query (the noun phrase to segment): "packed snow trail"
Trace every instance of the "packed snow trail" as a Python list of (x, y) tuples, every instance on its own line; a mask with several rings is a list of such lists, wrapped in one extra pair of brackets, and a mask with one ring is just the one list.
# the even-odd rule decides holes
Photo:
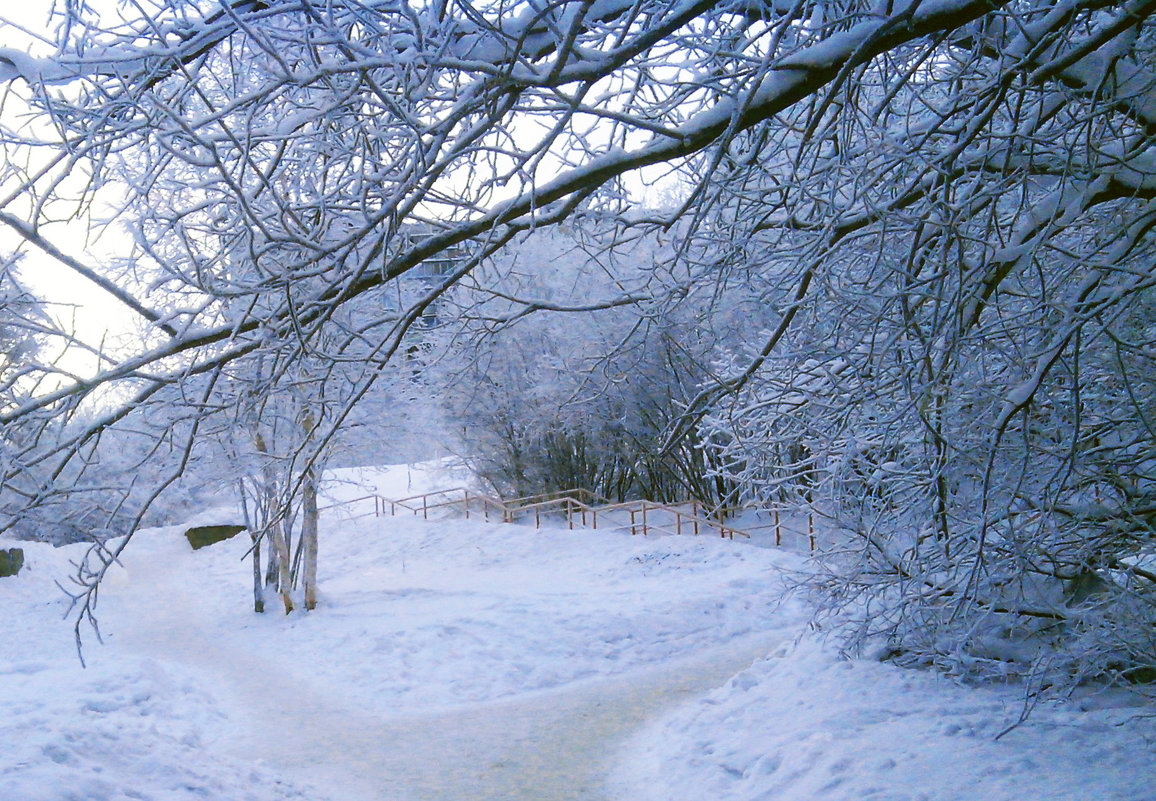
[[(114, 620), (108, 644), (197, 676), (197, 685), (211, 692), (229, 719), (205, 732), (205, 748), (238, 764), (252, 764), (299, 787), (313, 786), (316, 798), (332, 801), (519, 801), (608, 801), (604, 786), (619, 744), (648, 721), (687, 698), (706, 693), (772, 650), (784, 634), (755, 628), (711, 641), (683, 640), (687, 632), (715, 625), (709, 616), (673, 631), (661, 617), (646, 641), (674, 637), (668, 653), (694, 656), (654, 657), (599, 678), (572, 676), (551, 687), (520, 692), (513, 682), (499, 698), (454, 704), (453, 695), (427, 713), (411, 701), (398, 711), (384, 697), (366, 698), (356, 680), (321, 676), (295, 652), (283, 624), (341, 628), (359, 589), (375, 580), (371, 571), (332, 580), (332, 605), (303, 618), (281, 618), (274, 598), (268, 615), (255, 618), (241, 608), (226, 610), (206, 597), (197, 584), (215, 579), (196, 573), (197, 560), (179, 537), (156, 536), (129, 557), (126, 574), (108, 588), (121, 597), (121, 620)], [(450, 585), (466, 595), (420, 590), (433, 598), (448, 596), (460, 613), (441, 625), (473, 625), (476, 636), (485, 637), (489, 629), (475, 622), (485, 607), (504, 595), (493, 582), (508, 582), (511, 590), (525, 580), (550, 587), (558, 578), (496, 572), (484, 554), (475, 578), (455, 573)], [(485, 586), (482, 604), (469, 607), (470, 590)], [(444, 652), (443, 659), (469, 665), (469, 655)], [(646, 570), (650, 560), (626, 560), (630, 570)], [(239, 540), (223, 546), (243, 554), (245, 543)], [(504, 531), (503, 537), (529, 537), (533, 532)], [(646, 556), (653, 545), (635, 540)], [(389, 541), (368, 540), (376, 551)], [(398, 590), (397, 600), (416, 590)], [(712, 599), (704, 608), (723, 603)]]
[(792, 554), (707, 538), (635, 538), (599, 532), (541, 531), (460, 521), (433, 524), (393, 519), (334, 526), (325, 542), (322, 607), (312, 614), (252, 614), (245, 537), (192, 553), (177, 527), (142, 531), (101, 591), (102, 646), (89, 637), (82, 671), (62, 617), (68, 606), (57, 585), (83, 556), (83, 548), (28, 544), (22, 575), (0, 581), (6, 628), (0, 639), (0, 800), (34, 801), (160, 799), (167, 801), (473, 801), (477, 800), (694, 801), (713, 799), (956, 801), (1084, 800), (1149, 801), (1156, 753), (1135, 744), (1156, 741), (1151, 705), (1103, 689), (1063, 705), (1040, 705), (1025, 725), (994, 741), (1023, 708), (1022, 690), (1012, 687), (963, 688), (932, 674), (869, 660), (846, 660), (804, 632), (806, 609), (778, 599), (799, 563)]
[(151, 654), (167, 654), (208, 676), (232, 709), (241, 710), (230, 736), (216, 745), (228, 755), (257, 763), (298, 784), (310, 784), (331, 801), (609, 801), (603, 784), (618, 745), (633, 731), (679, 702), (719, 686), (773, 648), (780, 636), (756, 635), (687, 658), (514, 698), (425, 715), (391, 716), (388, 711), (366, 710), (341, 697), (340, 688), (316, 688), (287, 673), (278, 663), (255, 652), (222, 647), (187, 612), (196, 602), (182, 590), (171, 591), (170, 602), (121, 640)]
[[(618, 743), (648, 720), (681, 700), (719, 685), (766, 650), (766, 644), (745, 643), (735, 648), (715, 652), (693, 660), (494, 703), (429, 716), (379, 717), (311, 699), (291, 710), (287, 720), (276, 714), (264, 722), (287, 727), (273, 730), (307, 733), (308, 742), (282, 737), (270, 747), (269, 735), (253, 741), (262, 743), (264, 759), (294, 778), (309, 781), (326, 789), (334, 801), (361, 799), (409, 801), (519, 801), (591, 801), (605, 798), (603, 782)], [(357, 788), (349, 786), (350, 777), (357, 777)]]

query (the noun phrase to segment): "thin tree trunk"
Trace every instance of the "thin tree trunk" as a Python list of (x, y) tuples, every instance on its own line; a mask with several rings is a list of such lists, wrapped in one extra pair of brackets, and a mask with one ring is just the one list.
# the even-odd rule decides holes
[[(244, 521), (250, 535), (252, 545), (251, 552), (253, 579), (254, 612), (260, 614), (264, 612), (264, 584), (262, 580), (261, 561), (261, 550), (260, 546), (261, 538), (249, 509), (244, 479), (239, 479), (237, 483), (240, 501), (242, 506)], [(260, 513), (257, 508), (255, 512)]]
[(266, 496), (269, 503), (268, 515), (272, 519), (266, 530), (271, 542), (269, 573), (274, 572), (274, 561), (276, 564), (277, 588), (281, 596), (286, 615), (293, 611), (293, 604), (290, 591), (291, 585), (289, 572), (290, 560), (287, 540), (273, 508), (275, 489), (267, 446), (260, 432), (256, 431), (254, 435), (254, 445), (265, 461), (264, 474)]
[(290, 558), (288, 543), (281, 524), (274, 524), (269, 530), (271, 541), (271, 548), (275, 555), (277, 566), (277, 579), (278, 589), (283, 603), (285, 614), (291, 613), (294, 607), (291, 595)]
[(304, 601), (306, 609), (311, 610), (316, 607), (316, 584), (318, 549), (318, 514), (316, 474), (313, 468), (309, 468), (304, 478), (302, 490), (302, 528), (301, 535), (304, 552), (303, 571)]
[(253, 593), (254, 591), (254, 613), (264, 613), (264, 585), (261, 567), (261, 539), (259, 534), (250, 532), (252, 543)]
[[(318, 478), (316, 465), (310, 464), (306, 469), (302, 478), (302, 515), (301, 544), (303, 548), (303, 572), (304, 601), (306, 609), (311, 610), (316, 607), (316, 585), (319, 524), (318, 517), (317, 488)], [(315, 426), (315, 421), (312, 411), (306, 407), (302, 412), (300, 420), (303, 435), (303, 441), (308, 442), (312, 437)]]

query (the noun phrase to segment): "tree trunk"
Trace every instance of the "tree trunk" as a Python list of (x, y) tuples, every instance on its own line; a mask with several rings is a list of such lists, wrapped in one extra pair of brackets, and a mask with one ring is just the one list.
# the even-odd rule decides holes
[(304, 477), (302, 489), (302, 528), (304, 601), (306, 609), (311, 610), (316, 607), (316, 584), (318, 549), (318, 514), (316, 473), (313, 468), (309, 468)]
[[(302, 517), (301, 544), (303, 551), (303, 571), (304, 601), (306, 609), (311, 610), (316, 607), (316, 583), (319, 527), (318, 522), (317, 488), (318, 476), (316, 464), (308, 464), (302, 477)], [(311, 409), (305, 404), (300, 416), (303, 443), (310, 441), (313, 435), (316, 421)]]
[(259, 533), (250, 532), (252, 543), (252, 557), (253, 580), (254, 604), (254, 612), (259, 614), (264, 612), (264, 583), (262, 579), (260, 537)]
[(265, 461), (263, 471), (264, 475), (266, 500), (269, 506), (266, 512), (270, 520), (265, 532), (270, 539), (269, 569), (266, 578), (267, 584), (275, 571), (277, 578), (277, 588), (281, 596), (285, 612), (288, 615), (294, 608), (290, 592), (291, 584), (289, 572), (290, 560), (288, 545), (279, 517), (274, 513), (275, 493), (275, 481), (272, 475), (272, 466), (269, 462), (268, 448), (263, 437), (259, 431), (254, 431), (254, 447)]
[(268, 532), (271, 540), (271, 560), (276, 560), (278, 590), (283, 603), (285, 614), (291, 613), (294, 607), (291, 595), (290, 558), (288, 543), (281, 524), (276, 523), (270, 527)]
[[(249, 532), (252, 546), (250, 555), (252, 562), (254, 605), (254, 612), (260, 614), (264, 612), (264, 582), (262, 581), (260, 537), (258, 526), (254, 521), (254, 516), (250, 514), (247, 501), (247, 493), (244, 478), (237, 481), (239, 497), (242, 506), (245, 524)], [(260, 505), (264, 499), (255, 499), (259, 507), (253, 511), (260, 515)]]

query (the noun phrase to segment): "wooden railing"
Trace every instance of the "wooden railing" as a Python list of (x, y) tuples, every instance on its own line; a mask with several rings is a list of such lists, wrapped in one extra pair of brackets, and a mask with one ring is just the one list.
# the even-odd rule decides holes
[[(543, 520), (563, 517), (571, 530), (577, 525), (593, 529), (614, 529), (628, 531), (633, 535), (664, 534), (700, 534), (706, 531), (717, 531), (721, 537), (750, 537), (750, 532), (773, 528), (776, 546), (782, 545), (784, 532), (803, 536), (804, 532), (786, 524), (777, 509), (769, 510), (773, 520), (765, 525), (740, 529), (725, 522), (735, 511), (709, 509), (695, 499), (679, 504), (660, 504), (645, 500), (616, 503), (588, 490), (579, 489), (508, 499), (500, 499), (463, 487), (459, 487), (391, 500), (378, 495), (369, 495), (333, 504), (327, 508), (344, 507), (373, 500), (373, 512), (364, 512), (353, 517), (397, 515), (408, 513), (428, 519), (432, 511), (458, 509), (468, 520), (473, 514), (507, 523), (533, 516), (535, 527), (541, 527)], [(811, 551), (816, 550), (813, 516), (808, 514), (805, 534)]]
[(408, 513), (428, 519), (431, 513), (445, 509), (459, 509), (467, 519), (474, 515), (509, 523), (532, 516), (536, 527), (540, 527), (543, 520), (563, 516), (571, 530), (576, 525), (595, 529), (613, 527), (644, 535), (651, 533), (699, 534), (706, 530), (718, 531), (722, 537), (749, 536), (746, 532), (728, 525), (724, 521), (704, 515), (702, 505), (695, 500), (682, 505), (659, 504), (643, 500), (615, 504), (595, 493), (581, 489), (508, 499), (499, 499), (464, 487), (460, 487), (391, 500), (374, 494), (332, 505), (345, 507), (373, 500), (375, 517)]
[(599, 529), (599, 518), (606, 520), (616, 513), (629, 515), (629, 526), (619, 524), (618, 528), (628, 528), (632, 534), (664, 533), (680, 535), (684, 533), (700, 534), (704, 528), (718, 531), (721, 536), (733, 539), (735, 535), (750, 538), (748, 533), (725, 523), (725, 518), (706, 515), (701, 504), (693, 500), (681, 505), (660, 504), (645, 500), (595, 506), (576, 501), (563, 501), (563, 508), (569, 527), (573, 529), (576, 518), (583, 526)]
[(772, 518), (772, 523), (756, 526), (747, 526), (744, 530), (751, 532), (766, 530), (774, 530), (775, 546), (781, 546), (784, 532), (806, 538), (809, 550), (813, 554), (816, 548), (814, 517), (814, 512), (808, 511), (806, 517), (806, 525), (805, 529), (795, 527), (784, 522), (778, 509), (764, 510), (768, 511)]

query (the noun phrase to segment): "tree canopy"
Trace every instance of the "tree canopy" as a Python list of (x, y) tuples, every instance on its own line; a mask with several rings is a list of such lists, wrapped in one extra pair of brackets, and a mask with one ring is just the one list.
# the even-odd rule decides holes
[[(238, 410), (237, 381), (261, 363), (261, 393), (299, 386), (303, 365), (320, 386), (342, 386), (300, 449), (310, 466), (437, 299), (467, 279), (485, 282), (487, 263), (529, 231), (567, 225), (608, 251), (644, 235), (662, 242), (661, 257), (597, 302), (555, 305), (528, 298), (508, 315), (632, 307), (643, 320), (733, 318), (710, 351), (696, 354), (698, 385), (663, 431), (665, 455), (690, 442), (709, 455), (702, 467), (747, 501), (808, 504), (850, 533), (826, 567), (826, 588), (841, 610), (859, 610), (863, 637), (885, 637), (896, 652), (961, 670), (1035, 670), (1047, 660), (1005, 645), (1025, 638), (1068, 654), (1068, 675), (1137, 677), (1156, 663), (1154, 435), (1153, 225), (1156, 221), (1156, 105), (1152, 0), (949, 0), (661, 2), (654, 0), (498, 0), (494, 2), (374, 0), (153, 0), (108, 10), (69, 1), (58, 8), (52, 55), (0, 49), (0, 75), (30, 116), (6, 126), (1, 224), (115, 295), (141, 322), (139, 344), (107, 354), (95, 376), (53, 376), (40, 392), (0, 411), (0, 421), (52, 432), (10, 452), (6, 480), (32, 461), (54, 460), (60, 473), (102, 431), (148, 404), (177, 397), (187, 412), (162, 435), (190, 453), (206, 419)], [(53, 219), (102, 215), (131, 233), (132, 251), (111, 264), (86, 264), (52, 239)], [(441, 256), (445, 268), (412, 278)]]

